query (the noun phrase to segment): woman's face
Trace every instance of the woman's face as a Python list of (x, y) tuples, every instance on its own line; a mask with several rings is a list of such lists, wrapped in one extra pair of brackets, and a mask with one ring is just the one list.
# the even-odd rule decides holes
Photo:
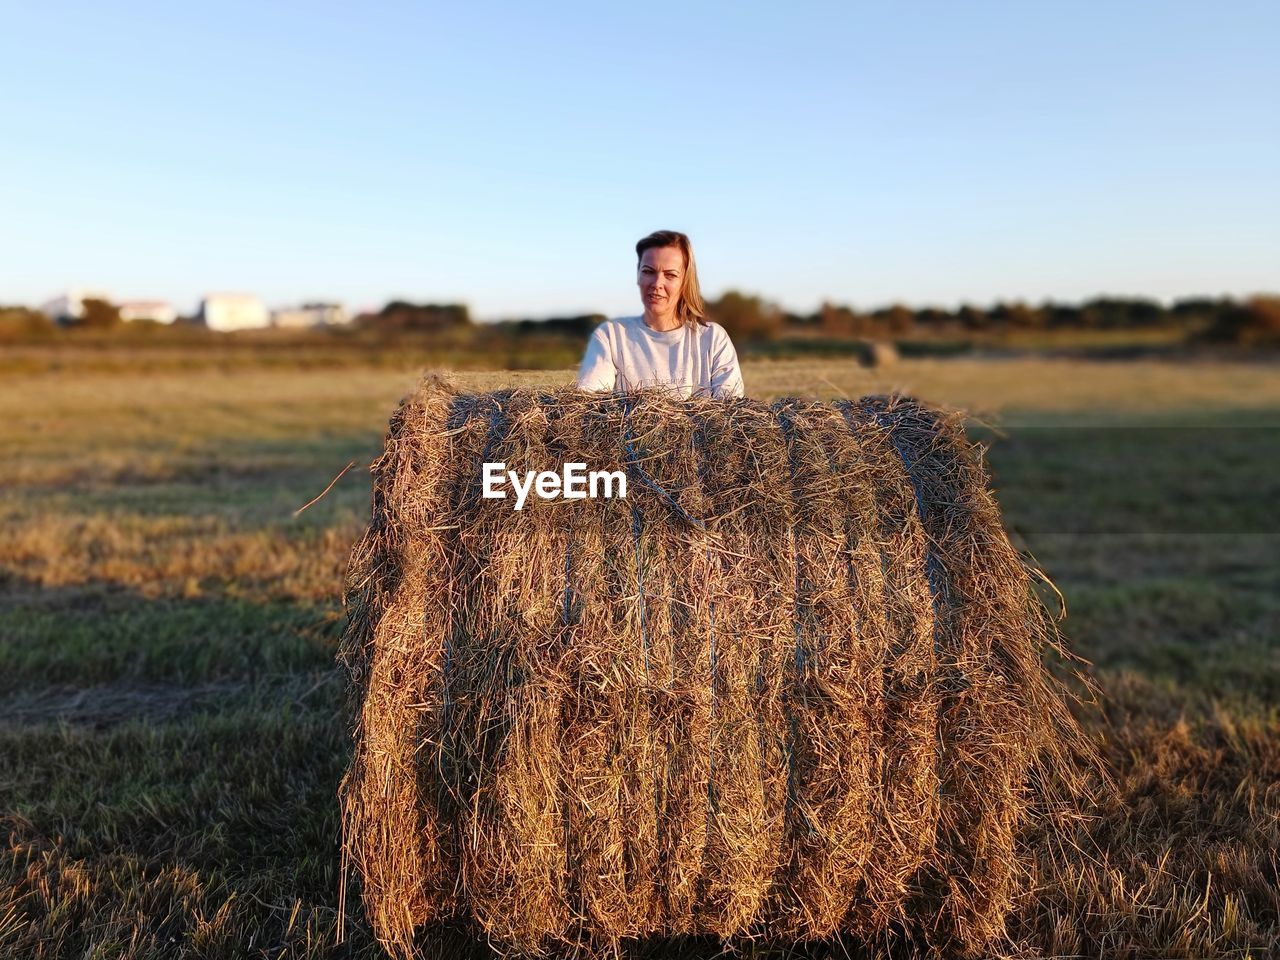
[(646, 313), (656, 316), (669, 316), (674, 313), (684, 279), (684, 257), (676, 245), (648, 249), (643, 253), (638, 269), (638, 286)]

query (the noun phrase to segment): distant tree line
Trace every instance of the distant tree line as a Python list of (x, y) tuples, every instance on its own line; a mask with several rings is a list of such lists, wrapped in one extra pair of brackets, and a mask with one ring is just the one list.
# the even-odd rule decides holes
[(911, 308), (897, 303), (864, 312), (845, 305), (825, 303), (813, 314), (791, 314), (756, 297), (730, 292), (708, 305), (711, 316), (737, 338), (768, 339), (801, 332), (831, 337), (898, 338), (934, 334), (971, 335), (1000, 331), (1101, 330), (1133, 331), (1176, 328), (1211, 341), (1272, 342), (1280, 338), (1280, 296), (1255, 296), (1239, 302), (1231, 298), (1191, 298), (1179, 300), (1167, 307), (1151, 299), (1098, 297), (1077, 305), (1050, 301), (1035, 306), (1020, 301), (999, 302), (984, 309), (967, 303), (953, 310), (931, 307)]
[(386, 304), (379, 312), (358, 314), (353, 320), (355, 328), (386, 332), (427, 332), (432, 333), (469, 327), (472, 323), (468, 307), (462, 304), (426, 304), (420, 305), (398, 300)]
[[(707, 303), (709, 318), (723, 325), (736, 340), (751, 342), (802, 337), (840, 339), (905, 339), (938, 336), (980, 340), (983, 334), (1019, 331), (1097, 330), (1128, 331), (1177, 329), (1196, 341), (1280, 346), (1280, 296), (1260, 295), (1241, 300), (1203, 297), (1181, 299), (1168, 306), (1147, 298), (1098, 297), (1079, 304), (999, 302), (984, 308), (968, 304), (952, 309), (894, 304), (870, 310), (826, 302), (813, 314), (790, 313), (759, 296), (730, 291)], [(537, 338), (566, 342), (584, 340), (605, 317), (599, 314), (506, 321), (499, 323), (474, 323), (465, 304), (417, 304), (396, 299), (377, 311), (359, 314), (348, 327), (313, 332), (315, 336), (411, 337), (430, 336), (458, 343)], [(23, 307), (0, 307), (0, 341), (51, 339), (59, 328), (42, 313)], [(65, 326), (94, 332), (146, 327), (163, 336), (164, 325), (122, 321), (117, 307), (103, 300), (85, 300), (82, 318)], [(173, 327), (190, 329), (194, 321), (184, 320)]]
[[(965, 304), (954, 310), (931, 307), (912, 308), (899, 304), (863, 311), (844, 305), (825, 303), (813, 314), (790, 313), (758, 296), (730, 291), (707, 303), (709, 318), (721, 324), (738, 341), (764, 341), (796, 336), (818, 336), (832, 338), (899, 339), (938, 334), (967, 338), (1005, 331), (1109, 330), (1120, 331), (1175, 329), (1193, 334), (1196, 339), (1221, 342), (1280, 343), (1280, 296), (1255, 296), (1239, 302), (1231, 298), (1184, 298), (1167, 307), (1151, 299), (1098, 297), (1077, 305), (1048, 301), (1035, 306), (1020, 302), (1000, 302), (985, 308)], [(585, 338), (606, 317), (595, 315), (520, 321), (502, 325), (519, 334), (554, 333)]]

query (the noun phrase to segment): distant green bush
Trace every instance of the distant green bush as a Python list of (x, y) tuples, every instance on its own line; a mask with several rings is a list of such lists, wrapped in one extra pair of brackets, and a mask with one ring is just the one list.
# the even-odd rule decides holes
[(733, 339), (746, 341), (771, 339), (781, 331), (783, 322), (783, 312), (777, 307), (767, 303), (758, 296), (747, 295), (731, 289), (718, 299), (707, 303), (709, 318), (723, 326)]
[(1226, 342), (1254, 346), (1280, 346), (1280, 295), (1259, 295), (1220, 311), (1212, 324), (1205, 330), (1203, 339), (1214, 342)]
[(42, 312), (19, 306), (6, 307), (0, 305), (0, 342), (37, 341), (52, 339), (56, 332), (56, 328), (50, 319)]

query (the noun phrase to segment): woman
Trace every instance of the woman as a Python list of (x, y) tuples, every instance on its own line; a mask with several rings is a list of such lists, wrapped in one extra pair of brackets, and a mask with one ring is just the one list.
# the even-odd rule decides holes
[(689, 238), (677, 231), (656, 231), (637, 242), (637, 281), (644, 310), (643, 315), (609, 320), (599, 325), (591, 336), (575, 382), (580, 389), (595, 391), (623, 391), (655, 387), (672, 389), (680, 396), (742, 397), (743, 383), (735, 349), (722, 326), (706, 319), (706, 310), (698, 284), (696, 266)]

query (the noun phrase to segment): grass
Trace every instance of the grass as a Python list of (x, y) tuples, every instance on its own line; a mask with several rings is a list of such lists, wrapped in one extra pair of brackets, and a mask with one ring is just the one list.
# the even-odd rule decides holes
[[(345, 943), (338, 945), (336, 786), (348, 755), (340, 686), (332, 665), (346, 552), (368, 513), (368, 477), (352, 470), (322, 501), (294, 516), (350, 459), (366, 465), (378, 450), (388, 414), (417, 373), (401, 367), (158, 370), (139, 377), (126, 360), (99, 368), (6, 373), (0, 384), (0, 809), (7, 845), (0, 863), (0, 957), (379, 957), (352, 902)], [(1280, 380), (1266, 363), (960, 359), (915, 359), (871, 373), (842, 360), (758, 361), (744, 371), (753, 396), (863, 394), (895, 387), (973, 411), (996, 428), (984, 434), (1009, 528), (1054, 578), (1068, 605), (1065, 627), (1107, 691), (1105, 716), (1095, 721), (1121, 789), (1077, 838), (1093, 858), (1064, 873), (1046, 860), (1037, 889), (1010, 929), (1027, 954), (1258, 957), (1280, 952), (1280, 641), (1280, 529), (1274, 516)], [(474, 386), (567, 382), (570, 372), (465, 374)]]

